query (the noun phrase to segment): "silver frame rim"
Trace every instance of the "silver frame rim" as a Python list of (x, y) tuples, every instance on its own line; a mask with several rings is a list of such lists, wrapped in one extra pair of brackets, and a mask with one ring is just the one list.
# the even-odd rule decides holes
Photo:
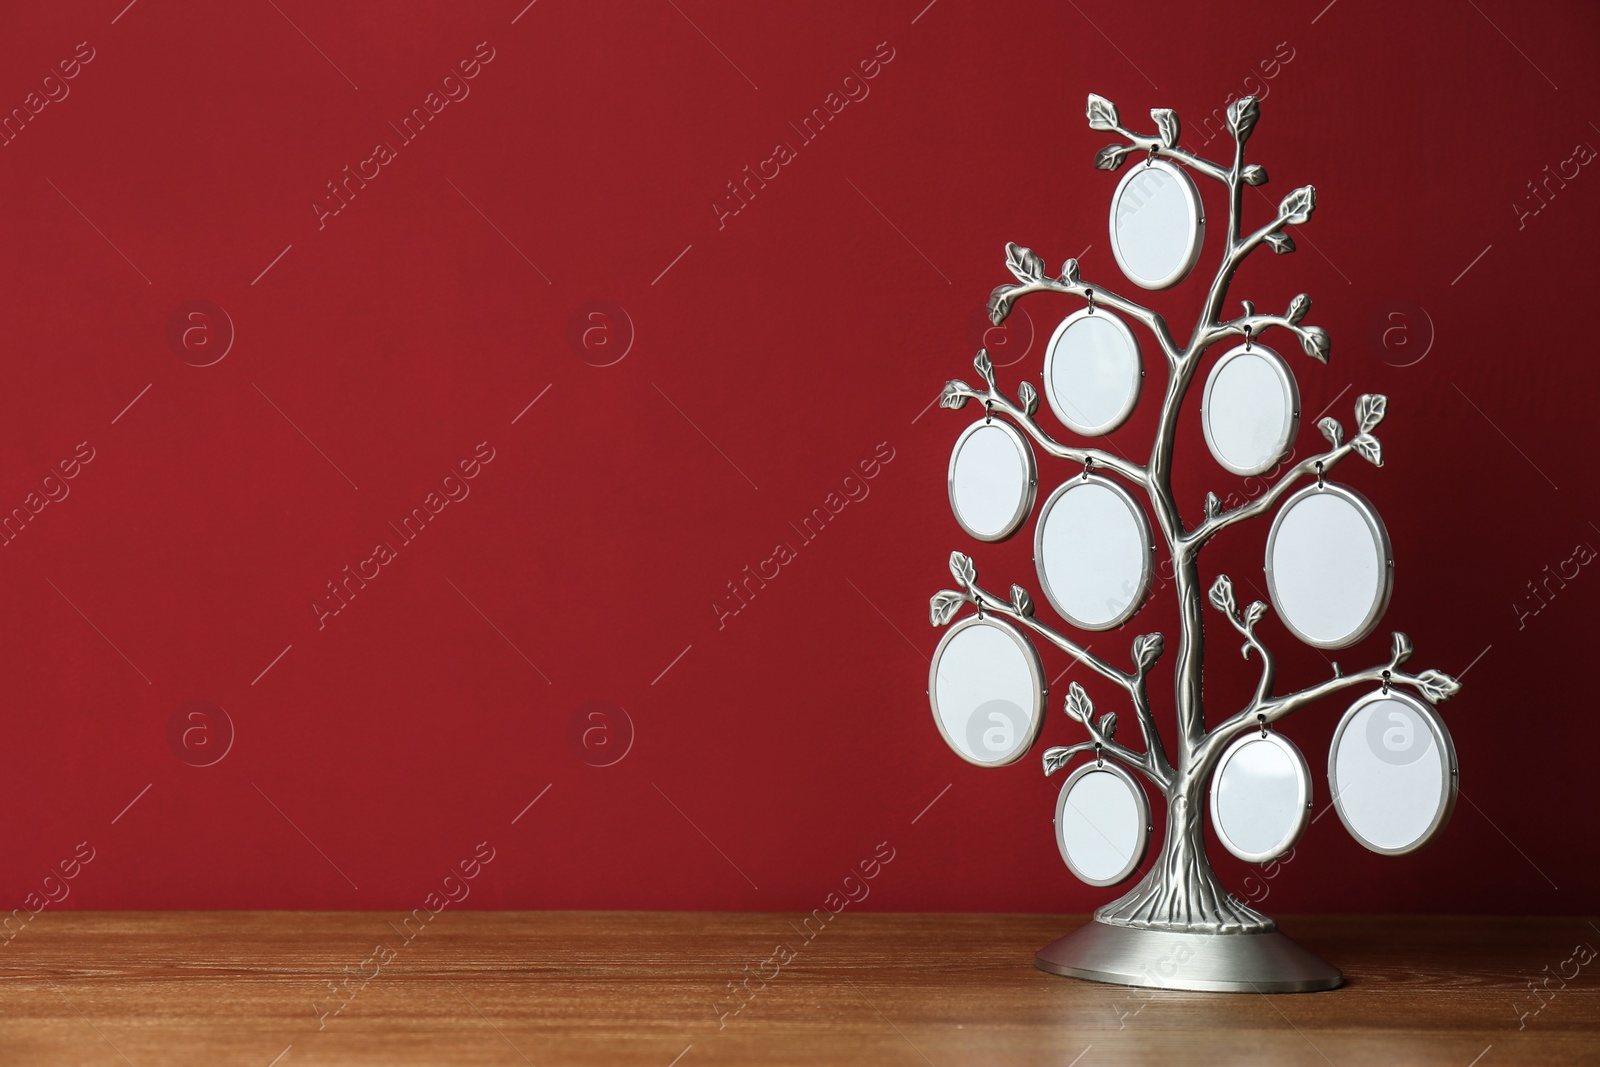
[[(1314, 647), (1326, 649), (1338, 649), (1352, 646), (1369, 636), (1388, 607), (1393, 591), (1394, 563), (1391, 541), (1381, 517), (1368, 499), (1355, 490), (1345, 486), (1326, 483), (1320, 486), (1314, 483), (1288, 496), (1275, 515), (1267, 542), (1265, 556), (1265, 574), (1269, 596), (1280, 620), (1297, 638)], [(1284, 516), (1302, 500), (1312, 494), (1331, 493), (1344, 499), (1360, 513), (1374, 535), (1384, 562), (1380, 591), (1364, 620), (1350, 636), (1334, 641), (1315, 639), (1302, 632), (1281, 608), (1275, 582), (1273, 554)]]
[[(1072, 478), (1053, 490), (1040, 509), (1034, 536), (1034, 561), (1042, 592), (1056, 613), (1077, 628), (1092, 631), (1112, 630), (1122, 625), (1140, 610), (1148, 598), (1153, 580), (1155, 547), (1152, 528), (1144, 511), (1122, 485), (1108, 478), (1087, 472)], [(1059, 499), (1069, 491), (1088, 484), (1095, 484), (1111, 490), (1135, 517), (1146, 549), (1138, 589), (1125, 610), (1116, 618), (1101, 624), (1089, 624), (1068, 613), (1060, 604), (1044, 569), (1042, 537), (1051, 512)]]
[[(997, 768), (1011, 765), (1022, 759), (1037, 741), (1043, 725), (1047, 703), (1047, 684), (1042, 663), (1037, 651), (1016, 627), (992, 615), (969, 615), (951, 626), (939, 643), (931, 659), (927, 693), (933, 719), (941, 737), (950, 749), (967, 763), (984, 768)], [(992, 626), (1001, 630), (1023, 651), (1037, 697), (1031, 716), (1025, 743), (1021, 744), (1014, 756), (1001, 761), (981, 761), (973, 758), (954, 742), (946, 731), (939, 710), (936, 694), (938, 666), (946, 647), (962, 632), (976, 625)]]
[[(1287, 737), (1271, 729), (1264, 735), (1257, 731), (1240, 736), (1224, 750), (1211, 777), (1208, 806), (1214, 833), (1229, 853), (1246, 862), (1258, 864), (1270, 862), (1293, 849), (1310, 823), (1314, 786), (1308, 764), (1300, 750)], [(1271, 850), (1257, 853), (1249, 852), (1236, 845), (1225, 829), (1218, 815), (1218, 783), (1230, 761), (1238, 752), (1249, 745), (1263, 742), (1272, 744), (1288, 755), (1299, 773), (1299, 815), (1289, 834)]]
[[(1208, 376), (1202, 397), (1201, 410), (1202, 428), (1208, 449), (1218, 464), (1231, 473), (1247, 477), (1265, 473), (1281, 462), (1298, 434), (1301, 414), (1301, 400), (1296, 379), (1286, 361), (1274, 350), (1263, 345), (1251, 343), (1238, 345), (1226, 353), (1216, 362)], [(1285, 389), (1289, 405), (1289, 418), (1275, 455), (1267, 462), (1255, 468), (1245, 468), (1234, 465), (1222, 456), (1214, 440), (1209, 417), (1213, 387), (1224, 367), (1229, 363), (1247, 354), (1260, 357), (1272, 367)]]
[[(1047, 343), (1043, 369), (1043, 378), (1045, 398), (1056, 418), (1070, 430), (1084, 436), (1101, 436), (1113, 432), (1126, 422), (1136, 408), (1142, 394), (1145, 372), (1142, 350), (1136, 335), (1122, 318), (1102, 308), (1091, 309), (1085, 308), (1068, 316), (1060, 322)], [(1125, 405), (1112, 419), (1096, 427), (1091, 427), (1067, 416), (1057, 404), (1052, 379), (1052, 370), (1059, 341), (1073, 324), (1089, 316), (1104, 316), (1117, 328), (1132, 350), (1137, 371), (1132, 391)]]
[[(1036, 459), (1028, 442), (1016, 428), (1007, 422), (986, 418), (969, 425), (957, 439), (952, 448), (947, 474), (947, 494), (954, 518), (963, 531), (977, 540), (992, 543), (1007, 540), (1019, 530), (1032, 510), (1037, 498), (1038, 469)], [(986, 535), (976, 531), (966, 523), (957, 506), (954, 479), (956, 471), (956, 461), (961, 449), (970, 437), (983, 427), (997, 428), (1006, 434), (1022, 455), (1027, 476), (1027, 485), (1018, 509), (999, 535)]]
[[(1138, 869), (1148, 854), (1153, 828), (1151, 808), (1145, 791), (1125, 768), (1112, 761), (1088, 761), (1076, 768), (1063, 783), (1058, 795), (1055, 816), (1052, 823), (1054, 837), (1064, 863), (1074, 876), (1086, 884), (1095, 887), (1110, 887), (1125, 881)], [(1086, 775), (1097, 771), (1108, 772), (1121, 779), (1134, 796), (1143, 827), (1139, 845), (1127, 865), (1114, 877), (1108, 880), (1090, 879), (1074, 864), (1066, 848), (1061, 831), (1061, 818), (1071, 789)]]
[[(1112, 197), (1109, 218), (1110, 241), (1115, 259), (1124, 276), (1142, 288), (1153, 291), (1171, 288), (1185, 279), (1197, 263), (1204, 245), (1205, 231), (1205, 219), (1204, 206), (1194, 182), (1184, 170), (1157, 156), (1132, 168), (1123, 176)], [(1162, 278), (1148, 281), (1134, 274), (1122, 256), (1117, 228), (1117, 209), (1124, 191), (1142, 170), (1149, 167), (1158, 168), (1178, 183), (1190, 208), (1193, 235), (1186, 257), (1173, 272)]]
[[(1424, 849), (1446, 828), (1453, 814), (1459, 791), (1459, 773), (1457, 755), (1450, 733), (1441, 716), (1424, 702), (1411, 694), (1392, 688), (1386, 693), (1380, 689), (1364, 695), (1348, 708), (1336, 729), (1329, 749), (1328, 778), (1334, 808), (1346, 831), (1363, 847), (1377, 854), (1390, 856), (1407, 855)], [(1447, 762), (1448, 773), (1443, 776), (1441, 802), (1425, 833), (1414, 843), (1404, 848), (1394, 849), (1377, 846), (1353, 828), (1341, 804), (1336, 775), (1337, 755), (1346, 728), (1363, 708), (1378, 700), (1395, 700), (1412, 708), (1429, 728), (1441, 758)]]

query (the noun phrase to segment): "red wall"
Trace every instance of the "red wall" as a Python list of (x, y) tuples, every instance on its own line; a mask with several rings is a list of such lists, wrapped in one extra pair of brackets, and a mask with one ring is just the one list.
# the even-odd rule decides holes
[[(1074, 882), (1050, 843), (1055, 788), (1037, 767), (1042, 746), (1079, 739), (1054, 696), (1041, 748), (1003, 772), (968, 767), (942, 745), (926, 706), (927, 605), (954, 547), (974, 552), (986, 583), (1036, 585), (1024, 541), (979, 547), (958, 532), (942, 488), (949, 447), (971, 415), (924, 409), (948, 377), (969, 375), (980, 311), (1013, 239), (1117, 287), (1104, 224), (1115, 177), (1094, 170), (1083, 99), (1098, 91), (1131, 116), (1176, 107), (1191, 150), (1215, 153), (1200, 120), (1246, 89), (1265, 97), (1251, 151), (1274, 179), (1247, 207), (1260, 220), (1290, 187), (1314, 182), (1320, 205), (1294, 256), (1253, 259), (1233, 291), (1273, 311), (1304, 290), (1335, 343), (1331, 367), (1294, 358), (1307, 414), (1371, 390), (1391, 397), (1382, 471), (1353, 461), (1339, 472), (1383, 510), (1398, 556), (1395, 598), (1379, 633), (1341, 657), (1354, 668), (1385, 656), (1391, 627), (1412, 633), (1421, 665), (1467, 674), (1448, 710), (1466, 794), (1441, 841), (1404, 860), (1369, 855), (1324, 817), (1269, 885), (1269, 910), (1578, 912), (1595, 899), (1593, 760), (1599, 739), (1590, 676), (1600, 579), (1585, 566), (1535, 613), (1527, 585), (1599, 540), (1590, 307), (1600, 176), (1566, 161), (1600, 146), (1593, 6), (1309, 4), (1105, 5), (927, 3), (789, 5), (560, 3), (252, 4), (100, 1), (11, 10), (0, 33), (0, 107), (55, 94), (0, 151), (6, 324), (0, 411), (0, 506), (40, 508), (0, 552), (6, 739), (0, 908), (49, 890), (65, 908), (414, 908), (476, 851), (469, 907), (811, 909), (887, 841), (866, 908), (1083, 911), (1112, 895)], [(1043, 338), (1072, 302), (1031, 298), (1033, 337), (992, 338), (1006, 389), (1039, 374)], [(1193, 410), (1183, 420), (1179, 498), (1193, 517), (1207, 489), (1240, 489), (1206, 455)], [(1203, 569), (1259, 585), (1265, 520), (1217, 545)], [(790, 128), (875, 55), (876, 74), (812, 144)], [(1216, 632), (1209, 690), (1219, 706), (1246, 694), (1255, 670)], [(728, 585), (787, 541), (795, 555), (737, 614), (718, 615)], [(713, 206), (782, 140), (796, 153), (737, 215)], [(875, 474), (813, 542), (792, 528), (865, 462)], [(1341, 705), (1305, 713), (1285, 728), (1319, 767)], [(1330, 670), (1271, 619), (1286, 688)], [(1103, 649), (1118, 658), (1133, 633), (1176, 626), (1161, 597)], [(1185, 323), (1200, 301), (1198, 279), (1153, 301)], [(346, 601), (315, 608), (348, 564), (370, 577)], [(410, 143), (389, 125), (453, 92)], [(1149, 404), (1113, 440), (1126, 452), (1147, 448)], [(430, 501), (440, 510), (411, 542), (390, 525)], [(369, 176), (342, 204), (326, 192), (347, 166)], [(1527, 185), (1565, 165), (1569, 178), (1535, 201)], [(71, 81), (43, 81), (80, 50)]]

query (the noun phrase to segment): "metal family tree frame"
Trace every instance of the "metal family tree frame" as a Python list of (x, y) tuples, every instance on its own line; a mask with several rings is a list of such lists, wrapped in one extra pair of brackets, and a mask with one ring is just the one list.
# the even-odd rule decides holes
[[(1455, 800), (1456, 768), (1448, 733), (1428, 706), (1454, 695), (1460, 684), (1441, 671), (1408, 672), (1412, 641), (1395, 632), (1387, 662), (1290, 692), (1276, 690), (1276, 659), (1257, 632), (1267, 604), (1238, 605), (1226, 574), (1203, 590), (1198, 559), (1214, 536), (1277, 508), (1265, 568), (1270, 597), (1291, 634), (1319, 648), (1347, 647), (1371, 633), (1388, 602), (1393, 564), (1381, 519), (1364, 497), (1325, 479), (1352, 452), (1379, 466), (1383, 455), (1373, 432), (1386, 413), (1383, 395), (1358, 397), (1353, 437), (1332, 417), (1317, 423), (1330, 447), (1290, 467), (1260, 496), (1228, 509), (1210, 492), (1198, 524), (1186, 523), (1174, 498), (1172, 476), (1178, 415), (1209, 349), (1235, 346), (1213, 364), (1202, 411), (1208, 444), (1221, 465), (1234, 474), (1260, 473), (1278, 464), (1293, 442), (1299, 419), (1299, 393), (1284, 361), (1259, 341), (1275, 329), (1294, 335), (1307, 356), (1325, 365), (1331, 345), (1324, 329), (1303, 324), (1312, 302), (1298, 294), (1282, 314), (1260, 314), (1247, 300), (1238, 319), (1220, 315), (1235, 270), (1262, 245), (1281, 255), (1295, 250), (1287, 229), (1308, 222), (1316, 203), (1313, 186), (1292, 190), (1260, 229), (1241, 230), (1243, 189), (1268, 181), (1263, 167), (1245, 162), (1245, 146), (1259, 117), (1258, 101), (1246, 96), (1227, 109), (1235, 153), (1227, 166), (1180, 149), (1175, 112), (1155, 109), (1156, 135), (1129, 132), (1108, 100), (1089, 95), (1088, 124), (1124, 139), (1099, 151), (1094, 165), (1111, 172), (1133, 162), (1112, 200), (1112, 246), (1124, 275), (1146, 289), (1174, 286), (1193, 268), (1205, 235), (1204, 213), (1186, 169), (1225, 186), (1229, 205), (1221, 260), (1188, 340), (1180, 341), (1161, 315), (1080, 277), (1075, 259), (1052, 278), (1039, 254), (1009, 243), (1006, 265), (1018, 281), (995, 288), (987, 309), (998, 326), (1021, 297), (1045, 291), (1079, 297), (1088, 304), (1058, 328), (1045, 362), (1045, 393), (1058, 419), (1079, 433), (1103, 434), (1119, 426), (1137, 403), (1144, 367), (1126, 317), (1154, 338), (1168, 372), (1148, 461), (1055, 440), (1036, 420), (1041, 393), (1022, 381), (1013, 400), (1001, 391), (986, 351), (974, 359), (981, 385), (949, 381), (940, 405), (954, 410), (976, 400), (985, 410), (952, 455), (949, 490), (956, 517), (966, 531), (988, 542), (1014, 535), (1041, 498), (1034, 544), (1041, 586), (1056, 612), (1080, 629), (1107, 630), (1132, 618), (1147, 595), (1156, 545), (1168, 551), (1181, 622), (1172, 674), (1176, 730), (1170, 754), (1152, 715), (1149, 682), (1167, 643), (1159, 632), (1135, 637), (1125, 670), (1037, 619), (1031, 594), (1016, 584), (1005, 599), (981, 588), (973, 559), (955, 551), (949, 565), (959, 587), (931, 597), (931, 622), (944, 627), (968, 604), (977, 610), (946, 633), (932, 662), (929, 693), (939, 731), (964, 760), (986, 767), (1021, 759), (1042, 728), (1045, 684), (1028, 632), (1108, 682), (1141, 738), (1136, 746), (1117, 739), (1117, 712), (1096, 716), (1087, 688), (1071, 683), (1064, 708), (1089, 738), (1043, 753), (1046, 776), (1080, 760), (1057, 802), (1057, 844), (1072, 871), (1090, 884), (1109, 885), (1131, 876), (1146, 852), (1150, 811), (1137, 774), (1165, 801), (1165, 831), (1153, 866), (1129, 893), (1097, 910), (1094, 921), (1040, 951), (1035, 962), (1046, 971), (1109, 982), (1219, 991), (1304, 991), (1338, 986), (1341, 973), (1277, 933), (1274, 921), (1227, 893), (1209, 862), (1203, 829), (1208, 812), (1229, 851), (1257, 863), (1285, 854), (1305, 827), (1312, 788), (1306, 762), (1272, 724), (1321, 700), (1348, 692), (1361, 698), (1347, 712), (1329, 759), (1329, 778), (1341, 819), (1361, 844), (1389, 855), (1415, 851), (1441, 829)], [(1250, 701), (1208, 728), (1202, 689), (1206, 600), (1243, 639), (1242, 655), (1261, 671)], [(1039, 485), (1029, 442), (1049, 456), (1082, 466), (1058, 488)]]

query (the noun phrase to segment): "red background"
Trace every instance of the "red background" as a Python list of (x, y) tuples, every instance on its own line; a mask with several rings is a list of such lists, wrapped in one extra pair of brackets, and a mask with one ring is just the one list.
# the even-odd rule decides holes
[[(1265, 95), (1250, 154), (1273, 178), (1245, 204), (1256, 222), (1293, 186), (1315, 183), (1319, 209), (1291, 257), (1255, 256), (1231, 294), (1276, 311), (1303, 290), (1335, 343), (1327, 369), (1293, 354), (1308, 417), (1326, 406), (1347, 425), (1357, 393), (1389, 395), (1382, 471), (1353, 459), (1338, 472), (1382, 509), (1397, 551), (1396, 595), (1379, 632), (1341, 657), (1353, 669), (1384, 658), (1392, 627), (1414, 636), (1418, 666), (1468, 673), (1448, 709), (1466, 794), (1446, 835), (1418, 856), (1381, 859), (1321, 818), (1272, 881), (1266, 910), (1577, 912), (1595, 899), (1592, 656), (1599, 578), (1585, 569), (1534, 615), (1526, 584), (1600, 538), (1593, 451), (1592, 270), (1600, 180), (1587, 167), (1518, 225), (1528, 183), (1599, 139), (1593, 5), (1298, 3), (1076, 5), (909, 0), (890, 4), (566, 3), (241, 4), (109, 1), (8, 7), (0, 42), (0, 107), (10, 110), (85, 39), (95, 57), (0, 153), (6, 322), (0, 413), (0, 507), (15, 508), (83, 440), (96, 458), (0, 552), (7, 767), (0, 906), (14, 908), (84, 839), (96, 854), (71, 883), (65, 907), (413, 908), (482, 839), (497, 850), (468, 906), (812, 909), (882, 840), (896, 849), (866, 908), (1087, 911), (1113, 894), (1074, 882), (1050, 843), (1054, 794), (1037, 754), (1080, 737), (1053, 699), (1041, 748), (1003, 772), (968, 767), (943, 746), (926, 709), (927, 605), (953, 548), (973, 552), (986, 586), (1037, 585), (1024, 541), (981, 547), (959, 533), (943, 495), (948, 449), (973, 414), (925, 409), (947, 377), (971, 377), (977, 317), (1013, 239), (1120, 290), (1104, 226), (1114, 176), (1094, 171), (1084, 96), (1101, 92), (1139, 129), (1150, 106), (1177, 108), (1189, 149), (1222, 157), (1200, 120), (1244, 90)], [(312, 202), (484, 40), (495, 51), (469, 88), (320, 230)], [(311, 603), (484, 440), (496, 458), (323, 629)], [(885, 40), (894, 57), (821, 135), (720, 229), (712, 203)], [(712, 604), (884, 441), (895, 457), (796, 560), (721, 628)], [(220, 363), (190, 366), (166, 336), (175, 311), (192, 299), (221, 305), (237, 336)], [(168, 733), (175, 709), (197, 699), (222, 706), (237, 736), (221, 761), (194, 767)], [(591, 300), (624, 308), (636, 337), (623, 360), (598, 368), (568, 338), (572, 316)], [(1043, 338), (1074, 301), (1024, 300), (1037, 337), (991, 335), (1005, 390), (1039, 374)], [(635, 734), (623, 760), (596, 768), (572, 740), (574, 716), (591, 700), (623, 707)], [(1194, 409), (1182, 423), (1179, 499), (1193, 522), (1206, 490), (1240, 491), (1204, 450)], [(1266, 520), (1224, 537), (1202, 564), (1257, 597)], [(1212, 630), (1211, 706), (1228, 711), (1254, 681), (1230, 634)], [(1286, 689), (1324, 678), (1330, 666), (1268, 618)], [(1214, 241), (1188, 285), (1149, 298), (1185, 332), (1218, 256)], [(1319, 767), (1343, 703), (1303, 713), (1284, 729)], [(1170, 596), (1158, 598), (1100, 650), (1121, 663), (1134, 633), (1176, 629)], [(1113, 443), (1144, 451), (1155, 408), (1147, 402)], [(1073, 469), (1046, 466), (1040, 496)], [(1215, 850), (1233, 886), (1248, 872)], [(1321, 444), (1307, 417), (1299, 448)]]

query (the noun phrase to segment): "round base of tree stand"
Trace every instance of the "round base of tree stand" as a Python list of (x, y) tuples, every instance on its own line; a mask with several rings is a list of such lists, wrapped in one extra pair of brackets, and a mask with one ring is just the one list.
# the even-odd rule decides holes
[(1035, 956), (1036, 967), (1049, 973), (1108, 983), (1156, 988), (1218, 992), (1293, 993), (1333, 989), (1344, 982), (1341, 972), (1279, 932), (1236, 933), (1186, 932), (1120, 926), (1095, 920), (1041, 949)]

